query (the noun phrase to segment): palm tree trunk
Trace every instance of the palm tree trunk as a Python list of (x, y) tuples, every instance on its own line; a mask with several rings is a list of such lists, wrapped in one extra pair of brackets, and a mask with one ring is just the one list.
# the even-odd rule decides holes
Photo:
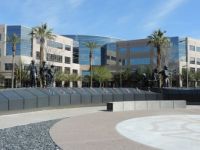
[(44, 43), (41, 43), (40, 46), (40, 66), (42, 66), (42, 62), (44, 61)]
[[(161, 70), (161, 48), (159, 47), (157, 47), (157, 69), (159, 73)], [(160, 73), (159, 75), (159, 87), (161, 88), (162, 84), (163, 80), (162, 82), (162, 77)]]
[(158, 71), (161, 71), (161, 51), (160, 47), (157, 47), (157, 67)]
[(14, 76), (15, 66), (14, 62), (15, 64), (15, 48), (13, 46), (13, 51), (12, 64), (12, 78), (11, 76), (12, 80), (12, 84), (11, 87), (14, 88)]
[(92, 74), (92, 68), (93, 70), (92, 65), (92, 49), (90, 49), (90, 87), (94, 86), (93, 85)]

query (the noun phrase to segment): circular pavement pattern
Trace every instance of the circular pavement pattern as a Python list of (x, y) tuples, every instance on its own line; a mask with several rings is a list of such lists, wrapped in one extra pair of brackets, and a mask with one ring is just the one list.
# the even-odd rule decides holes
[(200, 146), (200, 115), (165, 115), (161, 116), (157, 116), (145, 117), (131, 119), (124, 121), (121, 122), (117, 124), (116, 128), (119, 133), (124, 136), (131, 140), (135, 141), (148, 146), (160, 149), (175, 150), (179, 149), (184, 150), (199, 150)]

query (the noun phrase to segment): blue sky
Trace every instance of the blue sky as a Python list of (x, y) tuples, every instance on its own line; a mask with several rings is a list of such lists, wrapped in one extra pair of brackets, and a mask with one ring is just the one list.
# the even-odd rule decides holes
[(86, 34), (93, 35), (110, 36), (125, 39), (145, 38), (155, 30), (159, 28), (167, 31), (167, 36), (188, 36), (200, 39), (200, 1), (198, 0), (1, 0), (0, 3), (1, 8), (0, 13), (0, 24), (21, 24), (26, 26), (33, 27), (41, 24), (47, 22), (50, 27), (53, 28), (55, 33), (62, 34)]

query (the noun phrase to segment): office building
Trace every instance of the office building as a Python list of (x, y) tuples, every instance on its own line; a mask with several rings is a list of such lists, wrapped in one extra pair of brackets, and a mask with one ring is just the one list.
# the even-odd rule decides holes
[(93, 56), (93, 60), (92, 64), (95, 66), (101, 66), (102, 64), (102, 59), (105, 59), (102, 56), (102, 46), (108, 43), (110, 43), (120, 41), (120, 39), (109, 37), (98, 36), (82, 35), (64, 35), (65, 37), (72, 38), (73, 40), (78, 42), (79, 46), (79, 63), (81, 67), (81, 68), (82, 75), (89, 75), (89, 63), (90, 65), (89, 58), (89, 48), (85, 47), (84, 43), (85, 44), (87, 42), (95, 42), (98, 46), (98, 47), (94, 49)]
[[(31, 28), (19, 25), (0, 25), (0, 71), (5, 77), (5, 81), (4, 83), (6, 87), (10, 87), (11, 85), (11, 81), (12, 59), (12, 46), (11, 44), (6, 42), (7, 38), (12, 36), (14, 33), (20, 38), (20, 42), (16, 46), (16, 54), (15, 61), (17, 68), (21, 65), (26, 69), (29, 65), (31, 62), (31, 60), (35, 60), (36, 64), (39, 66), (40, 49), (40, 45), (39, 40), (38, 40), (34, 38), (33, 40), (29, 33), (31, 32)], [(76, 61), (73, 56), (74, 56), (73, 49), (74, 51), (74, 40), (63, 36), (56, 35), (55, 39), (53, 40), (46, 40), (44, 50), (47, 65), (50, 66), (50, 65), (54, 65), (56, 69), (56, 71), (59, 71), (71, 73), (81, 74), (80, 70), (80, 66)], [(81, 82), (79, 80), (78, 85), (79, 86), (81, 86)], [(71, 85), (69, 86), (73, 86), (73, 82), (69, 84)], [(74, 86), (77, 86), (76, 83), (75, 84), (74, 82)]]

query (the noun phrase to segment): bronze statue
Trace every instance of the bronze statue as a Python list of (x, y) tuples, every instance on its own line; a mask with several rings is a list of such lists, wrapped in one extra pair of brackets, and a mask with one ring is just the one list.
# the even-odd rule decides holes
[(163, 69), (160, 73), (162, 76), (163, 82), (162, 87), (169, 87), (169, 73), (167, 65), (166, 67), (165, 65)]
[(46, 62), (44, 61), (43, 60), (42, 65), (40, 68), (40, 72), (41, 84), (43, 85), (41, 85), (43, 88), (46, 87), (46, 80), (48, 67), (46, 66)]
[(37, 73), (37, 69), (35, 65), (35, 61), (33, 60), (32, 59), (30, 66), (29, 64), (30, 78), (31, 87), (36, 87), (36, 83)]
[(50, 65), (52, 66), (47, 70), (46, 81), (48, 88), (49, 86), (53, 87), (54, 80), (54, 76), (55, 72), (54, 65)]
[(158, 70), (155, 68), (152, 73), (151, 81), (152, 81), (151, 87), (158, 87), (159, 85), (158, 86), (159, 80)]

